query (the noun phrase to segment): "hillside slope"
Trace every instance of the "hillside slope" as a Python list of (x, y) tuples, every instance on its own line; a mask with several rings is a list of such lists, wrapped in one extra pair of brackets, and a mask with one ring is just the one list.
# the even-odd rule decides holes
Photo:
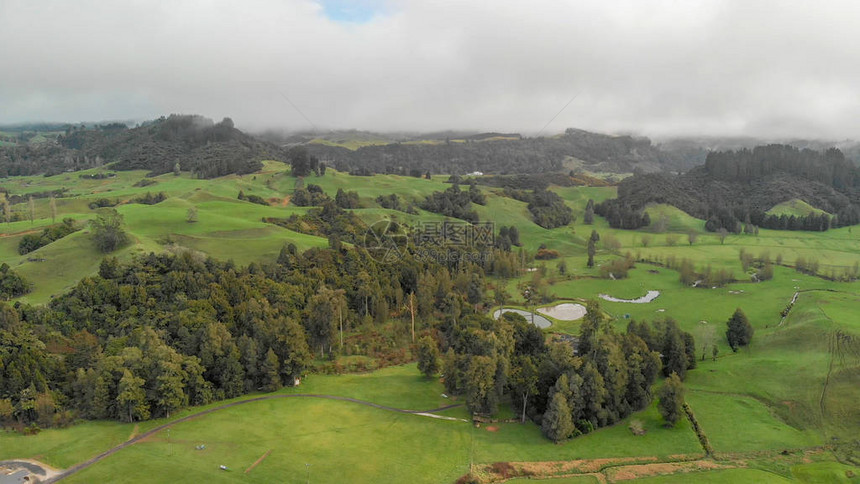
[(70, 127), (54, 141), (33, 145), (7, 147), (0, 149), (0, 175), (13, 175), (54, 174), (97, 167), (112, 163), (112, 169), (123, 170), (144, 169), (156, 174), (170, 172), (178, 162), (181, 169), (193, 171), (199, 178), (211, 178), (224, 175), (252, 173), (262, 167), (261, 161), (267, 159), (284, 160), (283, 151), (277, 146), (257, 139), (235, 128), (228, 117), (218, 123), (200, 116), (182, 115), (171, 115), (131, 129), (122, 124), (116, 123), (88, 128)]

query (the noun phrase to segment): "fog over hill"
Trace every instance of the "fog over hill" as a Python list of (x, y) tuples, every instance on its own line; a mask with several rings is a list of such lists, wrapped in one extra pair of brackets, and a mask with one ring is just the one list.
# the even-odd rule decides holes
[(198, 113), (216, 120), (229, 115), (241, 129), (290, 128), (294, 130), (356, 128), (378, 131), (472, 130), (546, 135), (572, 125), (598, 132), (633, 132), (646, 136), (738, 136), (821, 139), (854, 137), (860, 130), (860, 69), (860, 49), (856, 26), (860, 5), (847, 0), (832, 1), (811, 9), (805, 2), (674, 2), (536, 1), (526, 6), (518, 1), (477, 1), (455, 6), (417, 1), (254, 0), (241, 3), (217, 0), (202, 5), (191, 0), (136, 2), (9, 0), (0, 3), (0, 64), (12, 67), (0, 71), (0, 123), (47, 120), (151, 119), (166, 113)]

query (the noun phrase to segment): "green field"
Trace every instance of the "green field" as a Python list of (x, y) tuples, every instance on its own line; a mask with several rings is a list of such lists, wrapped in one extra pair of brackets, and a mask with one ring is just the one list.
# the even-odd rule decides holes
[[(541, 244), (560, 253), (560, 259), (528, 264), (546, 272), (542, 279), (551, 297), (540, 305), (599, 298), (600, 293), (631, 300), (656, 289), (661, 296), (647, 304), (600, 301), (614, 326), (622, 331), (631, 320), (674, 319), (698, 341), (716, 344), (720, 355), (714, 362), (709, 355), (686, 377), (687, 400), (716, 454), (716, 460), (734, 467), (646, 477), (641, 482), (849, 482), (845, 472), (860, 474), (858, 467), (838, 462), (830, 445), (841, 445), (860, 436), (860, 354), (855, 344), (860, 336), (860, 282), (838, 282), (794, 271), (797, 257), (818, 259), (821, 276), (839, 275), (860, 262), (860, 233), (849, 228), (812, 232), (760, 230), (758, 235), (730, 235), (723, 241), (704, 230), (704, 222), (665, 204), (647, 207), (651, 220), (665, 222), (658, 233), (653, 226), (636, 231), (612, 230), (600, 216), (590, 226), (582, 223), (585, 203), (615, 197), (614, 187), (552, 187), (574, 211), (575, 223), (547, 231), (533, 223), (525, 203), (503, 196), (500, 189), (481, 187), (488, 204), (475, 207), (482, 220), (518, 227), (524, 248), (533, 253)], [(189, 479), (214, 481), (305, 482), (309, 473), (311, 482), (453, 482), (475, 466), (504, 462), (653, 458), (665, 463), (701, 457), (704, 453), (689, 422), (683, 419), (675, 428), (665, 428), (654, 404), (617, 424), (556, 446), (546, 439), (536, 424), (496, 423), (491, 427), (393, 412), (342, 401), (290, 398), (248, 403), (189, 420), (157, 434), (99, 462), (70, 480), (76, 482), (139, 482)], [(286, 217), (309, 210), (287, 203), (298, 182), (281, 162), (267, 162), (259, 173), (205, 180), (167, 174), (152, 178), (156, 185), (133, 187), (147, 175), (143, 171), (117, 172), (115, 177), (97, 180), (79, 178), (79, 173), (2, 179), (3, 187), (18, 195), (66, 189), (65, 196), (57, 198), (58, 218), (73, 217), (84, 229), (23, 256), (16, 251), (21, 237), (52, 225), (48, 199), (35, 199), (35, 220), (0, 224), (0, 259), (33, 283), (33, 291), (19, 299), (34, 304), (46, 303), (97, 270), (104, 255), (96, 250), (85, 222), (98, 214), (88, 204), (102, 197), (117, 201), (132, 243), (112, 255), (126, 260), (144, 252), (189, 249), (241, 265), (274, 260), (285, 243), (295, 243), (301, 250), (329, 245), (326, 239), (290, 231), (262, 221), (263, 217)], [(362, 374), (309, 376), (300, 387), (280, 391), (344, 396), (402, 409), (425, 410), (452, 404), (439, 381), (422, 378), (413, 363)], [(149, 421), (137, 425), (90, 421), (28, 437), (0, 432), (0, 458), (33, 458), (64, 469), (167, 421)], [(418, 203), (432, 192), (447, 189), (447, 175), (427, 179), (390, 175), (359, 177), (329, 169), (323, 177), (307, 176), (303, 184), (318, 184), (332, 198), (338, 189), (358, 191), (362, 207), (354, 212), (367, 223), (391, 218), (411, 225), (445, 218), (422, 211), (413, 216), (379, 207), (375, 197), (395, 193), (408, 202)], [(680, 283), (678, 272), (659, 265), (669, 256), (691, 259), (700, 270), (707, 266), (731, 270), (738, 281), (720, 288), (686, 287)], [(751, 346), (733, 354), (725, 339), (725, 322), (737, 308), (743, 308), (756, 332)], [(782, 259), (770, 281), (754, 283), (739, 262), (739, 251)], [(638, 262), (625, 280), (600, 279), (600, 265), (627, 253)], [(508, 305), (525, 307), (518, 285), (535, 278), (536, 271), (508, 279), (490, 278), (491, 285), (509, 292)], [(592, 229), (601, 233), (594, 268), (586, 268), (585, 246)], [(813, 208), (797, 200), (774, 207), (770, 213), (804, 215)], [(169, 198), (155, 206), (127, 203), (139, 195), (164, 191)], [(580, 322), (554, 321), (548, 332), (578, 334)], [(268, 206), (237, 200), (239, 190), (268, 199)], [(599, 482), (591, 475), (551, 480), (555, 483)], [(648, 433), (635, 437), (627, 427), (632, 418), (641, 422)], [(798, 301), (784, 322), (779, 314), (799, 290)], [(467, 411), (462, 407), (440, 412), (443, 416), (466, 419)], [(780, 457), (781, 450), (814, 451), (809, 457)], [(188, 223), (185, 217), (192, 206), (198, 213), (198, 222)], [(330, 144), (359, 143), (354, 140), (318, 140)], [(245, 470), (270, 450), (268, 456), (246, 474)], [(560, 274), (556, 264), (565, 261), (568, 274)], [(12, 208), (26, 215), (26, 202)], [(202, 410), (192, 407), (173, 419)], [(514, 415), (505, 403), (502, 414)], [(96, 168), (84, 174), (110, 171)]]
[(818, 214), (827, 213), (822, 210), (818, 209), (799, 199), (792, 199), (792, 200), (778, 204), (766, 212), (769, 215), (782, 215), (784, 214), (788, 216), (806, 216), (811, 213)]

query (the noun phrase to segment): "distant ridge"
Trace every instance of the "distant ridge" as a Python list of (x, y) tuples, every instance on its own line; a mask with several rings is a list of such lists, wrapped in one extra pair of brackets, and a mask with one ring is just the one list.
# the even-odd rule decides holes
[(69, 126), (51, 142), (34, 145), (13, 146), (0, 149), (0, 174), (11, 175), (54, 174), (66, 171), (73, 171), (107, 165), (116, 170), (144, 169), (156, 174), (170, 172), (178, 162), (181, 169), (193, 171), (200, 178), (210, 178), (233, 173), (249, 173), (259, 170), (263, 159), (286, 160), (283, 150), (276, 145), (252, 137), (235, 128), (229, 117), (218, 123), (202, 116), (190, 115), (170, 115), (131, 129), (121, 123), (98, 125), (92, 128)]

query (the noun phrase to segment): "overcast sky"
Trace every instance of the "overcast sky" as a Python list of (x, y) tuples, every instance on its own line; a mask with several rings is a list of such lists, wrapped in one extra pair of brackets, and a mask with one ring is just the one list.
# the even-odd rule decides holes
[(754, 1), (593, 1), (529, 0), (455, 1), (169, 0), (0, 0), (0, 122), (147, 119), (170, 113), (199, 113), (217, 120), (229, 115), (239, 128), (352, 128), (376, 130), (425, 130), (460, 129), (513, 131), (554, 133), (570, 127), (606, 132), (635, 132), (655, 136), (689, 134), (860, 138), (860, 1)]

